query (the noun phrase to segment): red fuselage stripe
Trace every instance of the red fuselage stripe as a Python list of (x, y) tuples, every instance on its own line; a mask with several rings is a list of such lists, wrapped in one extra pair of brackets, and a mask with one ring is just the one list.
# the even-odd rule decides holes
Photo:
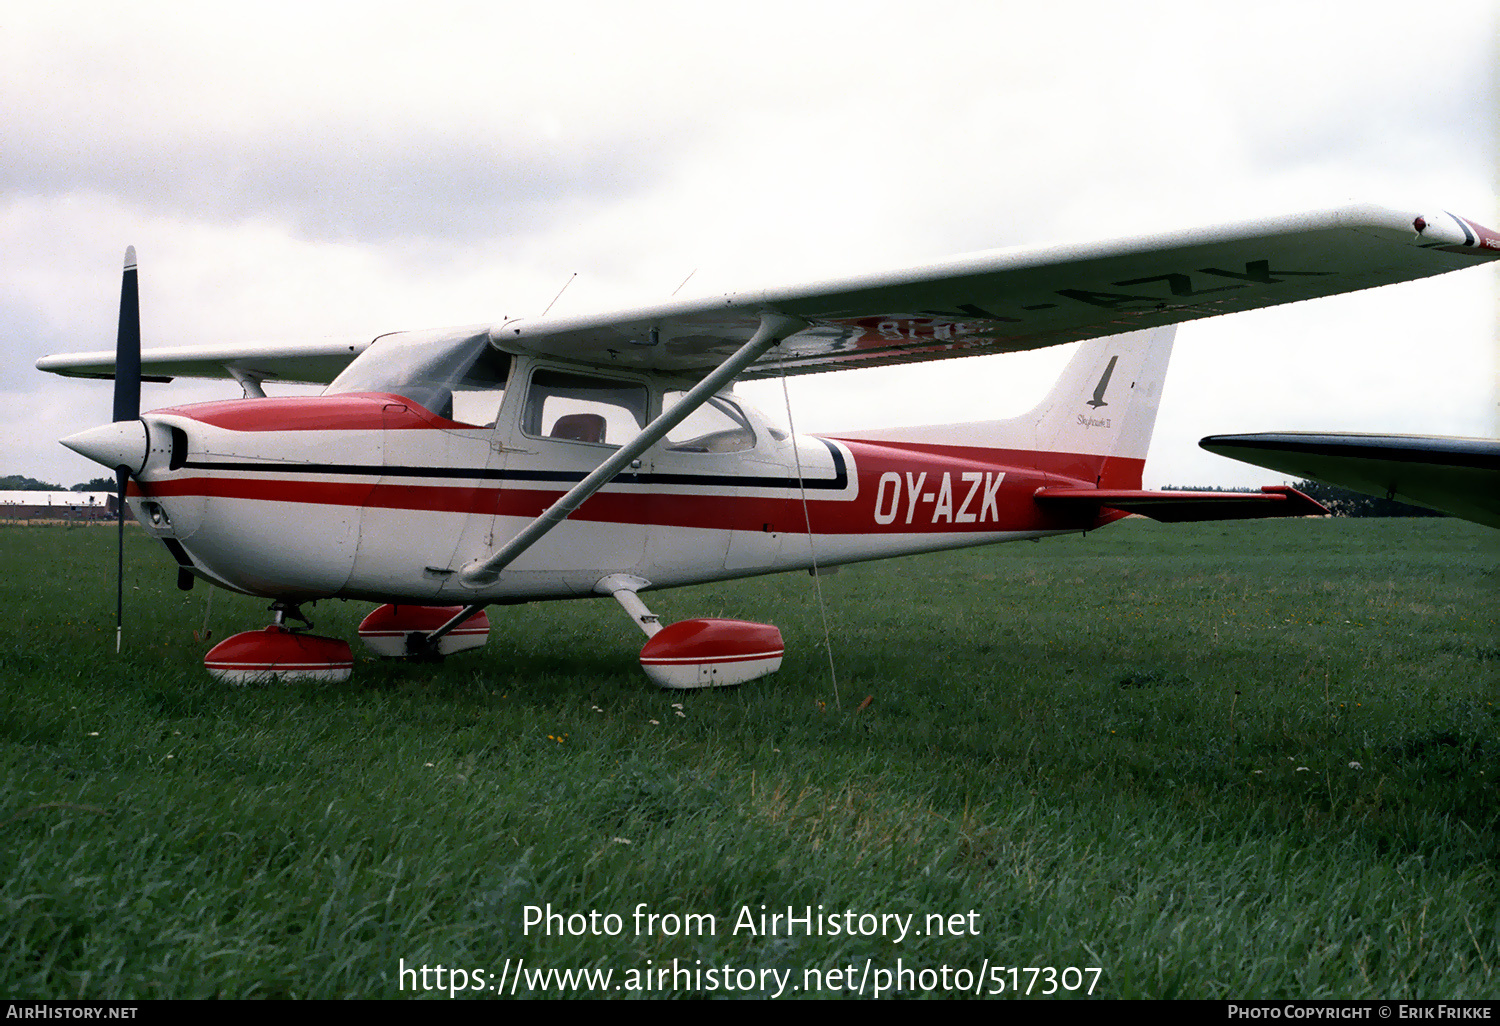
[[(238, 477), (197, 477), (149, 483), (139, 491), (148, 497), (197, 496), (382, 509), (535, 518), (563, 493), (559, 490), (380, 484)], [(795, 494), (783, 497), (649, 493), (603, 491), (590, 498), (570, 518), (581, 521), (796, 534), (806, 533), (801, 497)], [(980, 501), (971, 502), (972, 523), (934, 520), (930, 501), (907, 521), (905, 497), (893, 522), (882, 526), (876, 522), (874, 505), (879, 491), (877, 480), (862, 477), (860, 495), (853, 501), (826, 500), (809, 494), (808, 507), (814, 533), (837, 534), (983, 533), (1005, 531), (1070, 529), (1078, 526), (1078, 517), (1043, 510), (1031, 498), (1041, 480), (1026, 474), (1012, 486), (1008, 476), (992, 514), (979, 519)], [(967, 481), (954, 492), (955, 507), (962, 503), (970, 486)], [(938, 483), (929, 479), (923, 490), (930, 495)]]

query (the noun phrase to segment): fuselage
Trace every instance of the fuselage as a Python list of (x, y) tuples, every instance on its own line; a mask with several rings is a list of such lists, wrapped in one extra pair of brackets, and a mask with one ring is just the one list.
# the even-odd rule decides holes
[(139, 520), (190, 573), (236, 591), (290, 601), (333, 597), (430, 604), (515, 602), (591, 595), (606, 575), (630, 574), (659, 588), (1091, 529), (1119, 516), (1107, 510), (1084, 518), (1044, 510), (1031, 497), (1043, 486), (1096, 484), (1102, 458), (1080, 454), (840, 437), (788, 436), (731, 395), (717, 397), (706, 415), (653, 447), (513, 563), (493, 583), (477, 588), (459, 580), (463, 567), (494, 552), (615, 450), (621, 432), (647, 419), (682, 386), (646, 375), (592, 376), (522, 358), (501, 388), (457, 402), (423, 397), (447, 416), (397, 392), (338, 392), (317, 397), (244, 399), (170, 408), (145, 414), (149, 456), (133, 480), (128, 498)]

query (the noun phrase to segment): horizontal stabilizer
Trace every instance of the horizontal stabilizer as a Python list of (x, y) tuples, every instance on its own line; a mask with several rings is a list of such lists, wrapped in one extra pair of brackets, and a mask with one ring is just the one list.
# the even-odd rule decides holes
[(1500, 440), (1427, 436), (1280, 432), (1255, 434), (1209, 436), (1199, 443), (1206, 450), (1263, 467), (1375, 495), (1436, 509), (1491, 527), (1500, 528)]
[(1072, 511), (1082, 513), (1103, 508), (1141, 515), (1163, 522), (1195, 522), (1221, 520), (1318, 515), (1330, 515), (1330, 511), (1305, 494), (1288, 486), (1265, 486), (1259, 493), (1241, 492), (1153, 491), (1122, 489), (1097, 489), (1062, 487), (1041, 488), (1035, 494), (1035, 500), (1044, 508), (1060, 512)]

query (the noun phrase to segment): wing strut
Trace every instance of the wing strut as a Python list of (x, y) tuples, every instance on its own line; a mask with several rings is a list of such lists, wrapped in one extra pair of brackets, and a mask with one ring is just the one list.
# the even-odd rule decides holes
[(759, 326), (752, 338), (689, 391), (682, 401), (650, 422), (632, 441), (620, 449), (531, 522), (515, 537), (489, 558), (473, 562), (460, 571), (458, 578), (466, 586), (478, 588), (494, 583), (503, 569), (565, 519), (585, 501), (666, 434), (740, 374), (743, 370), (780, 341), (805, 328), (806, 322), (774, 313), (762, 314)]
[(245, 398), (267, 398), (261, 386), (262, 376), (243, 369), (232, 364), (225, 364), (225, 369), (242, 387)]

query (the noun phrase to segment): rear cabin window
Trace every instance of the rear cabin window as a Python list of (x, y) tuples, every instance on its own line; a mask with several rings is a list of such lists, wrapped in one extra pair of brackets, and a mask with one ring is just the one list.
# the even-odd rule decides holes
[(522, 418), (522, 430), (530, 436), (613, 446), (623, 445), (638, 435), (645, 423), (648, 394), (644, 384), (539, 368), (533, 373)]

